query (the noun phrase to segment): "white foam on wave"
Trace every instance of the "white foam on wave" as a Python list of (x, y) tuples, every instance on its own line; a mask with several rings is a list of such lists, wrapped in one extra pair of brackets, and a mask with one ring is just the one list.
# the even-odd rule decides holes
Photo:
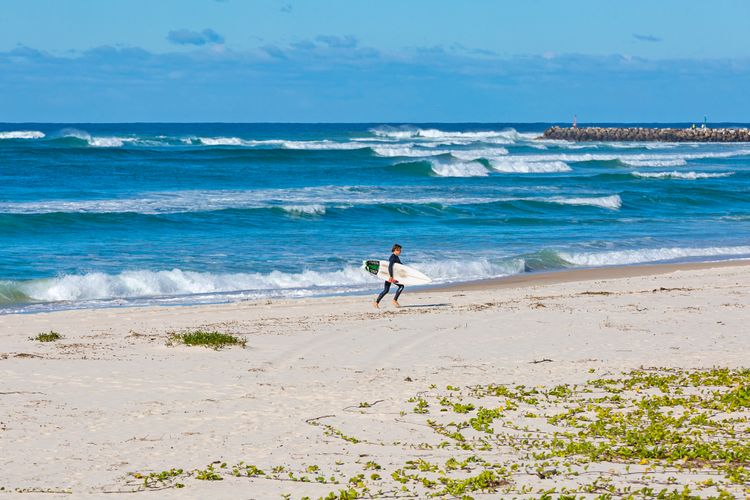
[(188, 271), (177, 269), (158, 271), (139, 270), (127, 271), (114, 275), (96, 272), (82, 275), (68, 275), (58, 278), (21, 283), (18, 287), (23, 293), (34, 300), (50, 302), (96, 300), (121, 298), (151, 297), (232, 292), (246, 290), (264, 290), (298, 288), (314, 288), (325, 282), (326, 286), (347, 285), (368, 282), (368, 277), (361, 270), (350, 267), (339, 271), (327, 272), (304, 271), (300, 273), (287, 273), (276, 271), (267, 274), (257, 273), (234, 273), (218, 274)]
[(544, 173), (567, 172), (572, 170), (570, 166), (561, 161), (539, 161), (529, 162), (517, 157), (510, 158), (494, 158), (490, 160), (490, 165), (494, 171), (506, 173)]
[(284, 141), (282, 146), (287, 149), (316, 150), (349, 150), (362, 149), (373, 146), (369, 144), (358, 142), (341, 142), (326, 140), (320, 141)]
[(498, 144), (506, 143), (511, 144), (520, 140), (536, 137), (539, 134), (520, 134), (513, 128), (497, 131), (447, 131), (436, 129), (425, 129), (407, 126), (403, 127), (394, 127), (384, 126), (371, 129), (370, 132), (377, 137), (382, 137), (400, 140), (449, 141), (457, 141), (490, 142)]
[[(98, 272), (21, 282), (0, 281), (0, 287), (7, 292), (7, 297), (12, 297), (19, 292), (34, 301), (51, 303), (84, 304), (96, 301), (121, 300), (139, 300), (143, 303), (174, 302), (181, 297), (190, 297), (190, 301), (200, 302), (202, 297), (209, 301), (243, 298), (278, 297), (296, 297), (374, 289), (379, 282), (358, 266), (350, 265), (337, 270), (323, 271), (302, 270), (298, 272), (273, 271), (266, 273), (210, 273), (177, 269), (165, 270), (129, 270), (114, 275)], [(750, 256), (750, 246), (726, 247), (633, 249), (596, 252), (557, 252), (558, 256), (574, 266), (595, 267), (700, 258), (736, 258)], [(415, 261), (408, 264), (430, 276), (435, 283), (475, 280), (518, 274), (525, 271), (524, 257), (510, 257), (497, 260), (484, 258), (424, 261)]]
[[(319, 186), (293, 189), (226, 190), (193, 190), (143, 193), (140, 197), (78, 200), (52, 200), (28, 202), (0, 202), (0, 213), (18, 214), (73, 213), (125, 213), (156, 214), (204, 212), (228, 209), (269, 209), (293, 206), (344, 207), (389, 204), (439, 204), (444, 206), (486, 204), (508, 201), (529, 201), (606, 206), (606, 208), (619, 208), (619, 195), (589, 198), (524, 198), (492, 195), (470, 196), (456, 192), (444, 192), (442, 188), (434, 193), (421, 187), (411, 189), (407, 187), (398, 190), (398, 195), (386, 192), (380, 187), (352, 186)], [(489, 173), (485, 167), (478, 163), (453, 163), (443, 164), (435, 162), (433, 171), (436, 175), (462, 177), (485, 176)]]
[[(201, 145), (210, 146), (251, 146), (256, 145), (254, 141), (247, 141), (237, 137), (199, 137), (196, 139)], [(183, 140), (190, 145), (194, 140), (190, 138)]]
[(448, 146), (464, 146), (472, 144), (474, 141), (466, 139), (449, 139), (451, 140), (429, 141), (421, 141), (420, 146), (428, 148), (432, 148)]
[(734, 174), (734, 172), (713, 173), (693, 172), (695, 171), (683, 172), (674, 171), (670, 172), (632, 172), (633, 176), (644, 178), (654, 178), (677, 179), (691, 180), (728, 177)]
[(431, 168), (433, 173), (441, 177), (484, 177), (489, 175), (489, 171), (481, 164), (474, 162), (443, 162), (431, 161), (432, 166)]
[(620, 149), (647, 149), (651, 150), (672, 149), (678, 147), (679, 143), (655, 142), (642, 142), (635, 141), (631, 142), (601, 142), (597, 143), (609, 148)]
[(576, 253), (560, 252), (560, 257), (574, 265), (595, 267), (615, 265), (621, 265), (674, 260), (689, 258), (722, 257), (733, 257), (750, 255), (750, 246), (738, 246), (736, 247), (677, 248), (638, 249), (588, 253)]
[(186, 144), (192, 144), (196, 143), (206, 146), (224, 146), (247, 147), (278, 147), (286, 149), (299, 150), (345, 150), (364, 149), (373, 145), (358, 141), (342, 142), (328, 140), (312, 141), (299, 141), (280, 139), (256, 140), (245, 139), (237, 137), (192, 137), (190, 138), (183, 138), (182, 142)]
[[(14, 288), (33, 300), (44, 302), (78, 302), (119, 299), (160, 298), (210, 294), (233, 294), (240, 297), (253, 298), (272, 295), (281, 296), (304, 296), (324, 293), (361, 290), (378, 287), (379, 282), (358, 266), (347, 266), (341, 269), (330, 271), (316, 271), (306, 270), (295, 273), (275, 271), (268, 273), (214, 273), (187, 271), (178, 269), (154, 271), (148, 270), (134, 270), (113, 274), (97, 272), (24, 282), (2, 282), (5, 289)], [(444, 260), (433, 262), (410, 262), (411, 266), (428, 274), (436, 283), (496, 277), (523, 272), (524, 264), (522, 258), (506, 262), (493, 263), (485, 259), (472, 260)]]
[[(683, 165), (686, 160), (695, 160), (716, 158), (717, 159), (750, 155), (750, 149), (735, 149), (727, 151), (711, 151), (691, 153), (665, 153), (661, 154), (653, 153), (633, 154), (621, 153), (615, 154), (607, 153), (547, 154), (515, 155), (508, 158), (517, 158), (529, 161), (562, 161), (568, 163), (595, 161), (612, 161), (616, 160), (634, 166), (669, 166), (659, 162), (673, 162), (674, 166)], [(634, 165), (633, 162), (640, 162)]]
[(252, 140), (235, 137), (189, 137), (180, 139), (183, 143), (188, 145), (195, 144), (206, 146), (223, 146), (246, 147), (284, 147), (289, 143), (295, 141), (289, 141), (282, 139)]
[(127, 140), (123, 138), (117, 137), (91, 137), (88, 141), (89, 145), (96, 147), (122, 147)]
[(313, 204), (311, 205), (282, 205), (281, 209), (292, 214), (299, 215), (303, 214), (310, 215), (322, 215), (326, 213), (326, 206), (319, 204)]
[(500, 277), (524, 273), (525, 263), (522, 258), (494, 262), (488, 259), (466, 260), (443, 260), (410, 264), (431, 277), (436, 283), (444, 282), (467, 281)]
[(17, 131), (0, 131), (0, 140), (4, 139), (8, 140), (19, 139), (40, 139), (45, 137), (44, 133), (40, 131), (22, 130)]
[(447, 153), (446, 151), (438, 150), (431, 150), (419, 149), (407, 144), (408, 145), (388, 146), (373, 146), (372, 149), (376, 155), (383, 157), (426, 157), (442, 155)]
[(376, 146), (371, 147), (376, 155), (383, 157), (408, 157), (425, 158), (449, 154), (458, 160), (470, 161), (482, 158), (489, 158), (508, 154), (507, 148), (497, 147), (474, 149), (442, 149), (438, 148), (430, 149), (425, 149), (425, 147), (415, 147), (415, 143), (407, 143), (398, 145)]
[(541, 200), (553, 203), (572, 205), (581, 205), (594, 206), (612, 210), (616, 210), (620, 209), (622, 205), (622, 201), (620, 195), (609, 195), (611, 196), (595, 197), (552, 197)]
[(509, 152), (506, 148), (498, 147), (493, 147), (491, 148), (455, 150), (448, 151), (452, 156), (460, 160), (470, 161), (480, 159), (487, 159), (499, 156), (507, 155)]
[(89, 146), (96, 147), (109, 148), (122, 147), (127, 142), (134, 142), (138, 139), (129, 137), (103, 136), (93, 136), (87, 132), (74, 129), (67, 129), (62, 131), (61, 137), (69, 137), (78, 139), (86, 142)]
[(637, 167), (668, 167), (683, 166), (687, 164), (686, 160), (682, 158), (677, 159), (670, 159), (664, 160), (652, 159), (640, 160), (636, 159), (632, 160), (621, 160), (623, 164), (630, 166)]

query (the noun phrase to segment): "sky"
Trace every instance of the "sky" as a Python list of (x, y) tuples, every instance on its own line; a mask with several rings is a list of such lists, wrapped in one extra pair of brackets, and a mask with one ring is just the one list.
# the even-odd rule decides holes
[(625, 2), (591, 1), (410, 0), (369, 2), (364, 0), (110, 0), (1, 0), (0, 5), (0, 122), (186, 122), (209, 121), (242, 122), (490, 122), (569, 121), (575, 113), (580, 122), (690, 122), (699, 120), (750, 122), (750, 3), (745, 0)]

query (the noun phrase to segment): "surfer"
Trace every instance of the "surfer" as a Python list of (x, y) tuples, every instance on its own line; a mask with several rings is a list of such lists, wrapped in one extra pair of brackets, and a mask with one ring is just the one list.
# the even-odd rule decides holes
[(379, 308), (379, 303), (389, 291), (392, 283), (398, 287), (392, 302), (395, 307), (400, 307), (398, 300), (405, 286), (401, 284), (393, 277), (394, 268), (394, 264), (402, 264), (399, 257), (402, 247), (398, 244), (394, 244), (392, 248), (392, 254), (389, 259), (388, 271), (389, 279), (384, 284), (384, 289), (378, 296), (376, 300), (373, 304), (374, 308)]

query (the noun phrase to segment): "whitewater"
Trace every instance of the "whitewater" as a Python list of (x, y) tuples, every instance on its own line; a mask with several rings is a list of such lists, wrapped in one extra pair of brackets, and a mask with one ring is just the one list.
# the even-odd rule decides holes
[(374, 293), (380, 284), (358, 267), (363, 258), (386, 258), (393, 242), (404, 245), (403, 259), (441, 284), (553, 270), (649, 263), (735, 259), (750, 257), (750, 148), (745, 144), (577, 143), (541, 139), (545, 124), (0, 124), (0, 314), (86, 307), (206, 303), (279, 297)]

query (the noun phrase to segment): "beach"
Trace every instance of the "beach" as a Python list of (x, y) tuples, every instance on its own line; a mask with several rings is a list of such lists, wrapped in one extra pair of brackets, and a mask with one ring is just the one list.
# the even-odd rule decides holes
[[(46, 497), (100, 497), (109, 492), (125, 498), (153, 489), (157, 498), (292, 498), (352, 495), (382, 497), (442, 495), (496, 498), (500, 495), (537, 497), (554, 487), (556, 496), (564, 488), (588, 495), (646, 487), (681, 491), (686, 484), (694, 494), (709, 495), (725, 490), (738, 497), (747, 494), (747, 485), (717, 461), (634, 457), (607, 456), (565, 451), (565, 456), (533, 456), (521, 441), (507, 441), (526, 432), (545, 433), (552, 421), (539, 418), (545, 412), (561, 413), (589, 387), (605, 390), (620, 377), (650, 380), (632, 371), (665, 370), (673, 374), (652, 387), (623, 392), (605, 404), (666, 391), (686, 373), (728, 367), (724, 391), (734, 391), (750, 356), (750, 331), (747, 322), (750, 299), (750, 260), (715, 263), (620, 267), (531, 275), (520, 281), (486, 281), (418, 291), (407, 290), (396, 310), (386, 298), (380, 311), (373, 309), (367, 296), (267, 299), (211, 305), (101, 308), (0, 316), (0, 462), (4, 492), (48, 493)], [(181, 344), (169, 335), (198, 329), (235, 335), (247, 344), (216, 349)], [(53, 342), (37, 342), (29, 338), (53, 330), (63, 337)], [(730, 415), (747, 418), (749, 409), (741, 404)], [(745, 435), (748, 423), (732, 422), (739, 437)], [(533, 444), (550, 452), (557, 445), (540, 442)], [(696, 384), (673, 394), (701, 390)]]

